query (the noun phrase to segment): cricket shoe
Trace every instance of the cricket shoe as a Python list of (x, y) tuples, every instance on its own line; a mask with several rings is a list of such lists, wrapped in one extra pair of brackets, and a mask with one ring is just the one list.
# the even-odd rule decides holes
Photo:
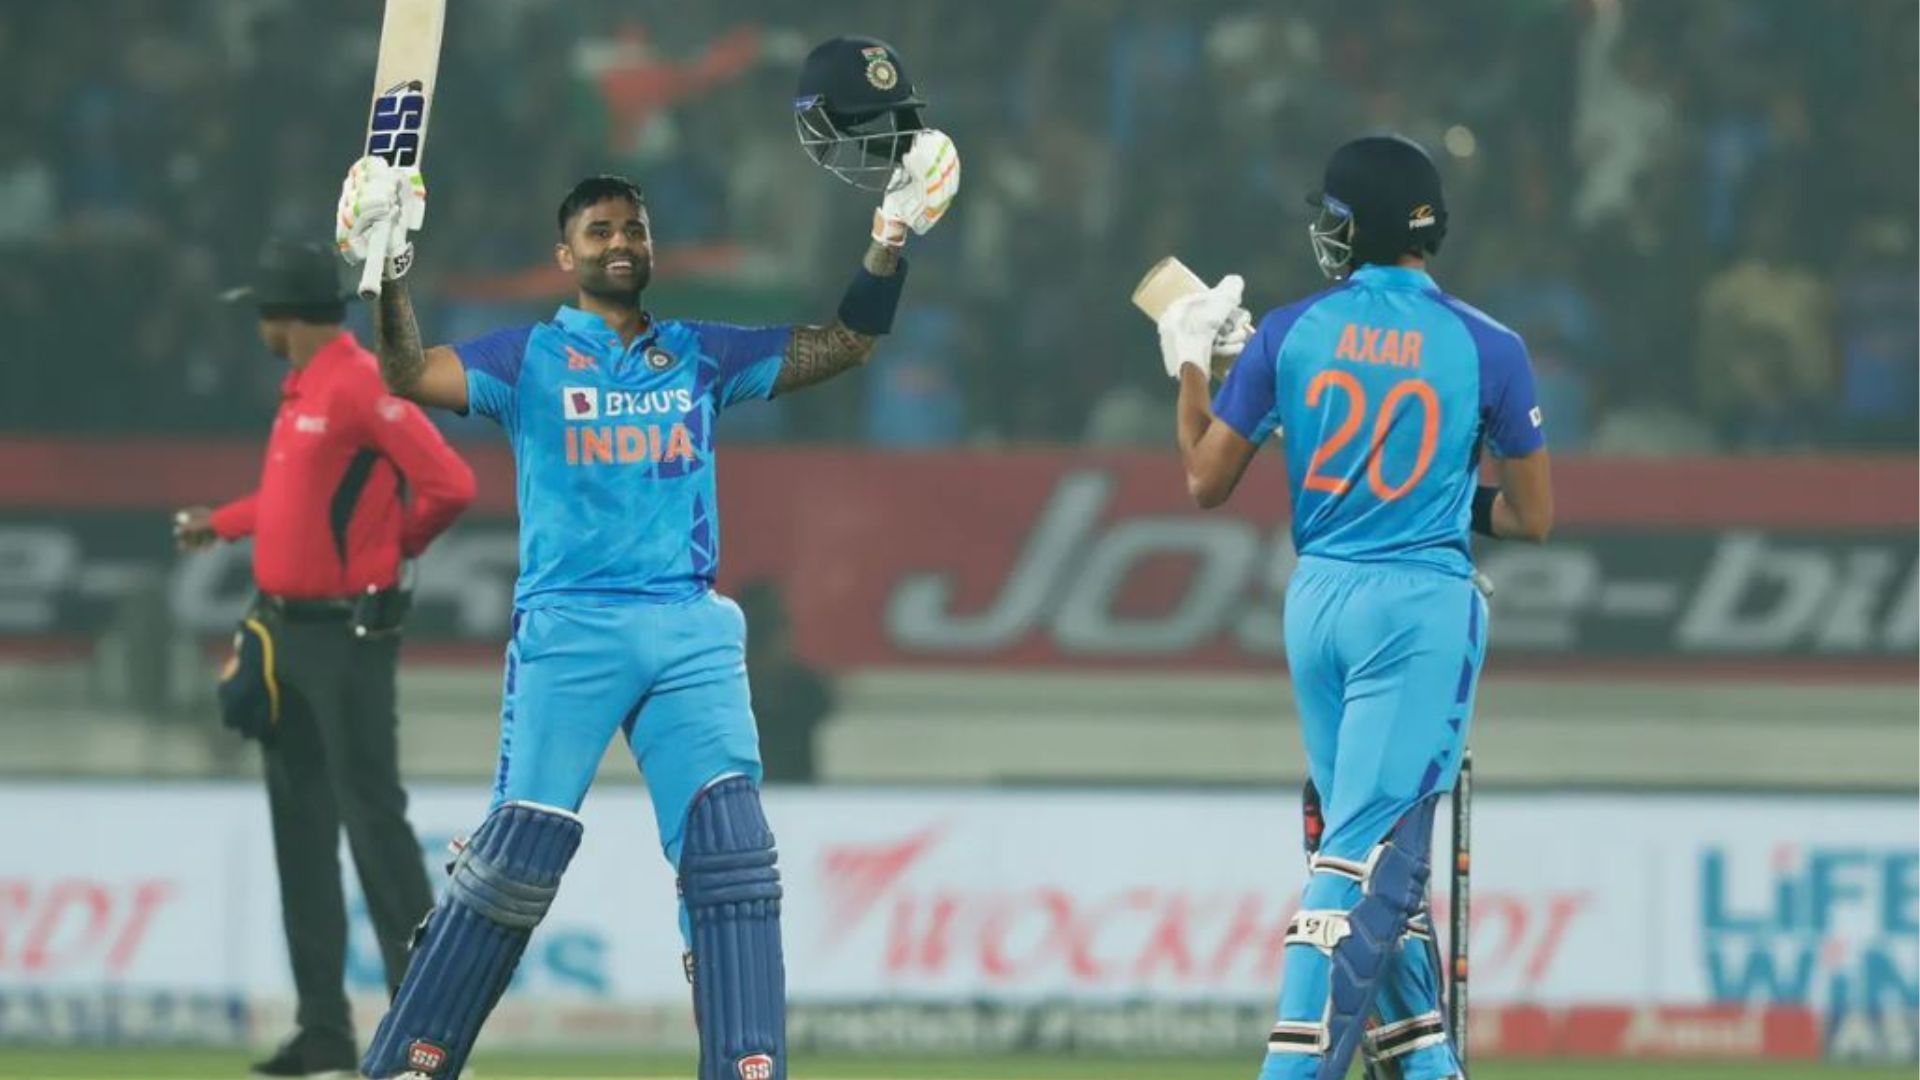
[(357, 1076), (358, 1055), (352, 1042), (339, 1036), (303, 1029), (290, 1038), (270, 1057), (252, 1065), (251, 1076), (267, 1078), (304, 1078), (308, 1080), (322, 1080), (326, 1078), (351, 1078)]

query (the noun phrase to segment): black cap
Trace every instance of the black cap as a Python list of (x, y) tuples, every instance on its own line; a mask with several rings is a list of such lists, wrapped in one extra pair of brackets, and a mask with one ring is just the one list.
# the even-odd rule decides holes
[(1309, 203), (1354, 219), (1353, 251), (1356, 262), (1387, 262), (1414, 248), (1435, 252), (1446, 232), (1447, 214), (1439, 171), (1425, 150), (1412, 140), (1396, 135), (1378, 135), (1353, 139), (1336, 150), (1326, 166), (1321, 190), (1307, 197)]
[(249, 617), (243, 621), (234, 638), (234, 652), (223, 671), (218, 691), (222, 724), (246, 737), (270, 744), (277, 734), (280, 717), (280, 699), (271, 631), (259, 618)]
[(888, 43), (869, 37), (835, 37), (814, 48), (804, 60), (796, 90), (796, 108), (804, 108), (819, 102), (833, 112), (854, 117), (892, 109), (924, 107), (925, 102), (919, 98), (896, 51)]
[(339, 257), (330, 245), (272, 237), (263, 245), (251, 282), (222, 292), (219, 299), (230, 303), (251, 302), (259, 306), (280, 305), (318, 305), (342, 302), (354, 294), (341, 282)]

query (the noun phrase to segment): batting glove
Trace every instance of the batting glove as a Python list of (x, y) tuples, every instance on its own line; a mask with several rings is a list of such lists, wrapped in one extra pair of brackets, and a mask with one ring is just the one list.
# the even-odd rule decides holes
[[(424, 178), (417, 168), (398, 169), (378, 157), (366, 156), (352, 164), (343, 182), (336, 215), (336, 245), (343, 257), (352, 265), (362, 264), (371, 256), (385, 259), (384, 277), (389, 280), (401, 278), (413, 262), (413, 248), (408, 235), (423, 225), (426, 196)], [(369, 251), (377, 225), (390, 220), (397, 224), (390, 230), (387, 251), (376, 254)]]
[(1170, 377), (1178, 380), (1182, 366), (1190, 364), (1209, 372), (1223, 360), (1228, 364), (1243, 349), (1252, 329), (1251, 316), (1241, 305), (1245, 282), (1240, 275), (1228, 274), (1212, 288), (1174, 300), (1162, 314), (1157, 323), (1164, 367)]
[(1236, 309), (1216, 334), (1211, 349), (1211, 371), (1214, 378), (1219, 379), (1224, 378), (1254, 332), (1254, 325), (1250, 312), (1243, 307)]
[(945, 215), (960, 187), (961, 175), (960, 157), (950, 137), (940, 131), (929, 129), (915, 135), (911, 147), (896, 167), (881, 205), (875, 212), (872, 235), (875, 242), (890, 247), (902, 247), (909, 229), (915, 234), (924, 235)]

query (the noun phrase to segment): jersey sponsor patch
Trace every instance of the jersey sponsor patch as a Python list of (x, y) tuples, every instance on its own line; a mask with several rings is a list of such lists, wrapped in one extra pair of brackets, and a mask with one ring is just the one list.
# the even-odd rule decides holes
[(1529, 418), (1534, 428), (1540, 428), (1543, 424), (1543, 416), (1541, 408), (1537, 405), (1529, 410)]
[(596, 419), (599, 415), (599, 389), (592, 387), (581, 387), (563, 386), (562, 390), (564, 418), (570, 420)]

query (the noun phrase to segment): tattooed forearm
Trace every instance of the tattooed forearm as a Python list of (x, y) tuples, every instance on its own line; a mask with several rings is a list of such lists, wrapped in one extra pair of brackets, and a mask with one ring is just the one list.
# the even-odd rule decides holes
[(818, 383), (866, 362), (878, 341), (876, 337), (853, 331), (836, 320), (831, 326), (796, 326), (788, 344), (773, 390), (775, 395)]
[[(852, 330), (836, 320), (832, 325), (795, 327), (772, 391), (776, 395), (824, 381), (848, 369), (862, 365), (869, 359), (878, 341), (877, 337)], [(895, 274), (900, 264), (899, 248), (875, 243), (869, 246), (863, 258), (863, 265), (867, 272), (877, 277), (889, 277)]]
[(381, 375), (390, 391), (404, 397), (411, 397), (418, 386), (426, 363), (418, 325), (405, 285), (397, 281), (384, 282), (374, 313), (375, 342)]

